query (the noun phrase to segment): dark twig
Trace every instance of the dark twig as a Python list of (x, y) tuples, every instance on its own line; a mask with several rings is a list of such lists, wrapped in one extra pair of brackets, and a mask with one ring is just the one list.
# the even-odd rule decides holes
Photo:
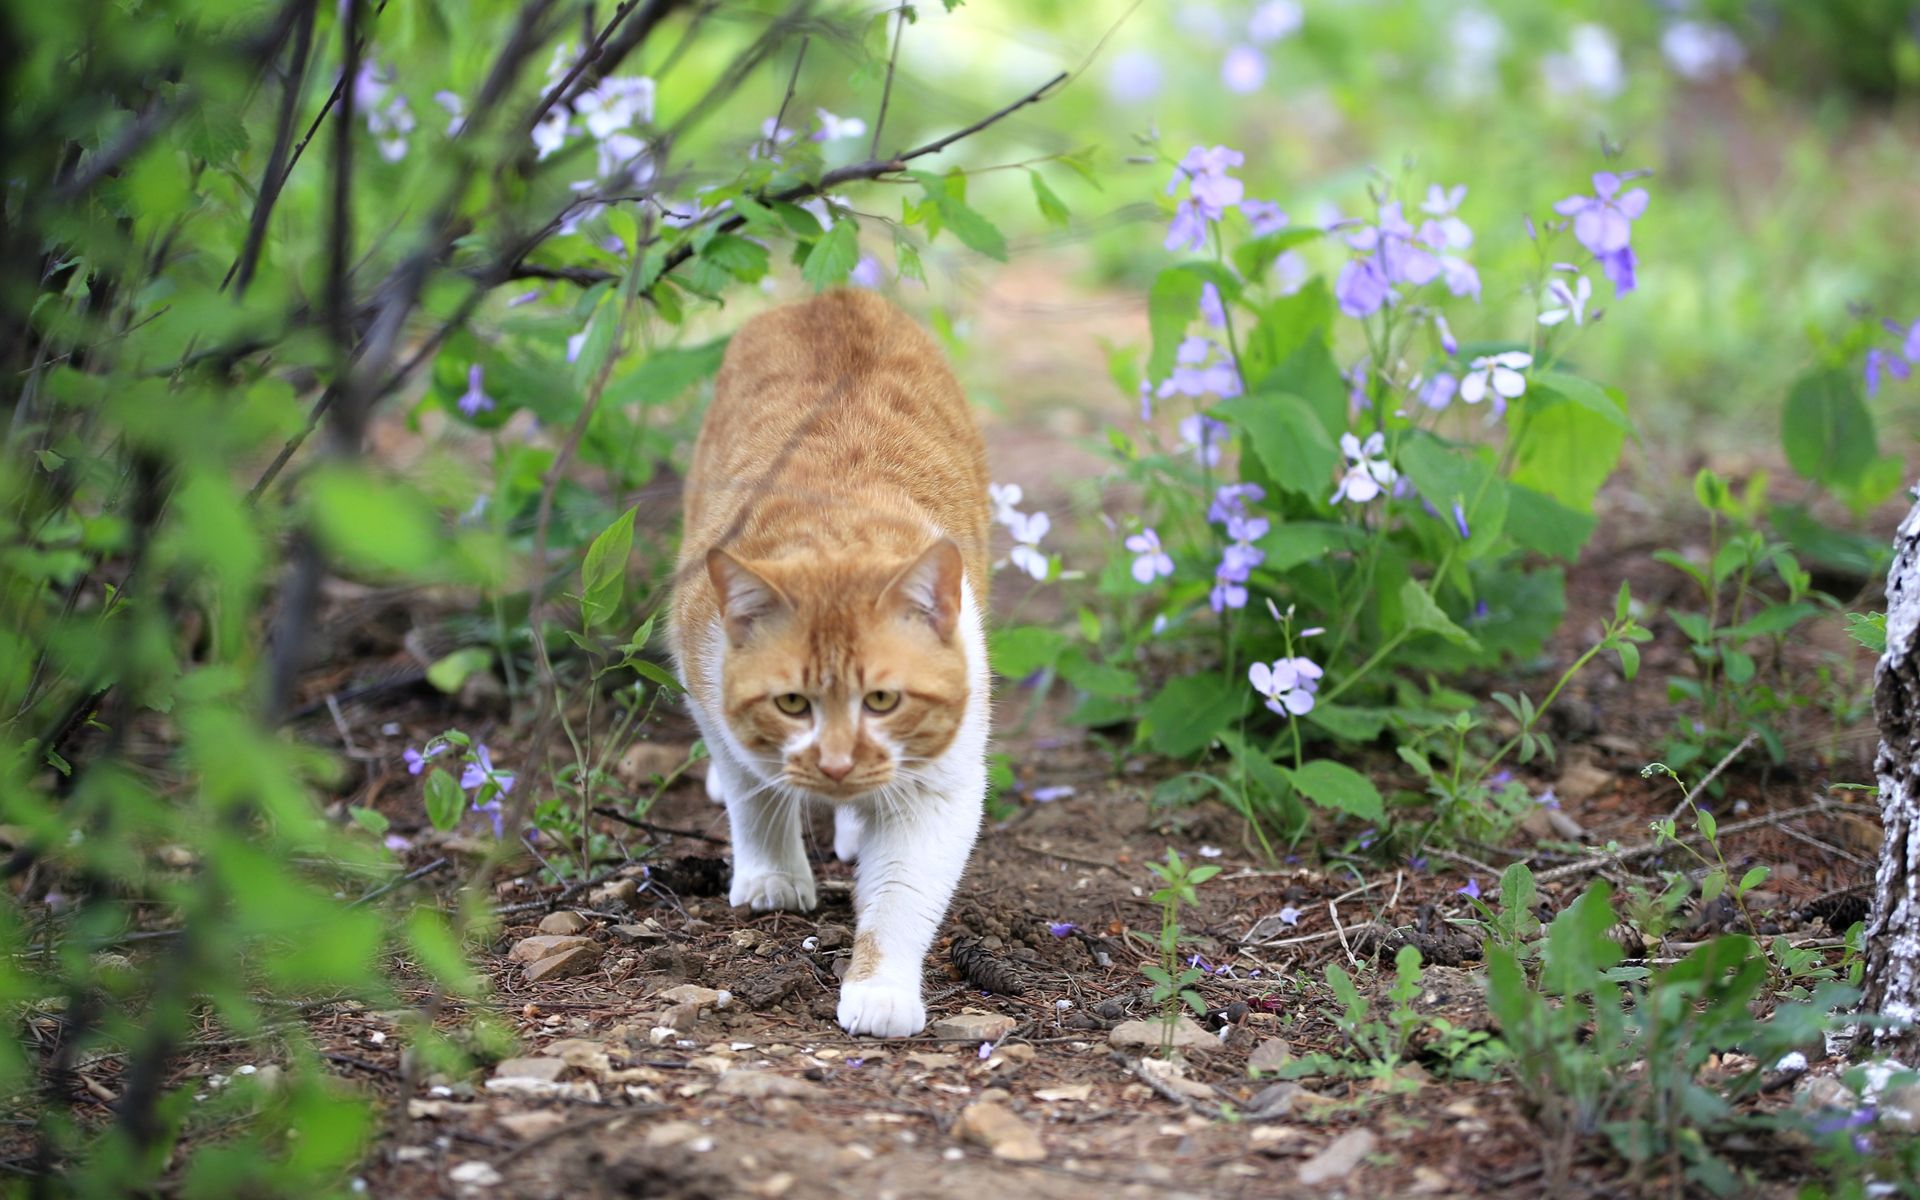
[(306, 81), (314, 30), (317, 0), (306, 0), (301, 4), (293, 49), (287, 66), (274, 142), (265, 168), (241, 255), (229, 268), (221, 284), (222, 290), (234, 282), (236, 297), (244, 295), (252, 279), (265, 239), (268, 223), (287, 176), (297, 106)]
[[(875, 159), (838, 168), (823, 174), (819, 179), (758, 196), (762, 203), (796, 201), (823, 194), (848, 183), (876, 179), (902, 171), (908, 162), (936, 154), (955, 143), (985, 129), (1025, 107), (1045, 99), (1048, 93), (1069, 77), (1063, 72), (1004, 107), (946, 136), (886, 159)], [(619, 278), (615, 273), (591, 268), (559, 268), (517, 263), (506, 270), (510, 278), (561, 278), (584, 287)], [(682, 243), (669, 253), (660, 272), (663, 277), (693, 257), (694, 251), (690, 243)], [(745, 226), (745, 218), (735, 214), (722, 219), (716, 228), (721, 232), (731, 232)]]
[(726, 839), (691, 830), (661, 825), (634, 817), (610, 806), (595, 806), (592, 811), (597, 814), (649, 833), (687, 838), (717, 845), (728, 844)]
[(777, 150), (777, 140), (788, 110), (795, 95), (802, 67), (810, 42), (810, 37), (803, 37), (800, 43), (786, 90), (766, 139), (766, 152), (770, 158)]
[(415, 881), (433, 873), (449, 865), (449, 859), (441, 857), (358, 897), (346, 905), (349, 909), (358, 907), (371, 902), (408, 883)]
[(869, 153), (870, 159), (878, 159), (884, 126), (888, 111), (904, 27), (907, 22), (908, 7), (903, 3), (896, 12), (896, 26), (883, 87), (883, 91), (874, 123)]

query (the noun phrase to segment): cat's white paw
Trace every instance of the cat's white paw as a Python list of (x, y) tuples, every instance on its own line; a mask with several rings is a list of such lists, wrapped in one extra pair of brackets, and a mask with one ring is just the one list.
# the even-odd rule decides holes
[(724, 785), (720, 782), (720, 770), (710, 763), (705, 778), (705, 789), (711, 803), (722, 804), (726, 803), (726, 795)]
[(838, 1022), (850, 1035), (870, 1035), (880, 1037), (908, 1037), (919, 1033), (926, 1027), (926, 1010), (917, 988), (876, 980), (844, 983), (837, 1011)]
[(755, 911), (780, 910), (799, 912), (810, 911), (817, 907), (817, 888), (810, 873), (800, 876), (778, 872), (744, 875), (736, 871), (730, 887), (730, 903), (736, 907), (748, 907)]
[(845, 807), (835, 810), (834, 852), (841, 862), (854, 862), (858, 857), (863, 830), (863, 821), (856, 811)]

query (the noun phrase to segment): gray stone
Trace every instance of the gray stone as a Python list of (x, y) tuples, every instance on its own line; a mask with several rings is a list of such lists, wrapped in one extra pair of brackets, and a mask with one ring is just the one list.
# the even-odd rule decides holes
[(603, 953), (601, 947), (592, 943), (587, 943), (538, 960), (525, 968), (524, 977), (530, 983), (562, 979), (582, 974), (591, 969), (598, 963)]
[[(1109, 1032), (1110, 1045), (1122, 1048), (1158, 1050), (1162, 1045), (1166, 1029), (1165, 1023), (1157, 1018), (1152, 1020), (1137, 1020), (1122, 1022)], [(1221, 1042), (1188, 1017), (1181, 1014), (1174, 1024), (1171, 1042), (1172, 1048), (1205, 1053), (1220, 1050)]]
[(780, 1097), (807, 1099), (826, 1096), (826, 1089), (806, 1080), (768, 1072), (744, 1070), (732, 1070), (721, 1075), (715, 1089), (718, 1094), (755, 1099)]
[(1274, 1037), (1265, 1040), (1255, 1047), (1249, 1057), (1248, 1064), (1250, 1069), (1274, 1073), (1293, 1060), (1290, 1045), (1285, 1039)]
[(963, 1039), (980, 1042), (996, 1041), (1012, 1032), (1020, 1024), (1016, 1018), (1000, 1014), (964, 1013), (959, 1015), (941, 1018), (932, 1022), (927, 1029), (927, 1036), (946, 1039)]
[(964, 1140), (987, 1149), (996, 1158), (1019, 1162), (1036, 1162), (1046, 1159), (1046, 1149), (1034, 1129), (1003, 1105), (984, 1101), (971, 1104), (961, 1112), (954, 1125), (954, 1132)]
[(530, 1079), (545, 1082), (556, 1082), (570, 1067), (564, 1059), (543, 1056), (506, 1059), (497, 1065), (493, 1074), (493, 1079)]
[(540, 921), (538, 927), (542, 934), (555, 935), (576, 935), (582, 933), (588, 926), (588, 920), (575, 911), (560, 911), (549, 914)]
[(529, 963), (581, 946), (592, 945), (591, 939), (569, 935), (540, 935), (522, 939), (507, 954), (511, 961)]
[(1376, 1139), (1372, 1131), (1357, 1128), (1342, 1135), (1301, 1166), (1297, 1174), (1298, 1183), (1307, 1186), (1314, 1186), (1342, 1179), (1349, 1175), (1375, 1147)]

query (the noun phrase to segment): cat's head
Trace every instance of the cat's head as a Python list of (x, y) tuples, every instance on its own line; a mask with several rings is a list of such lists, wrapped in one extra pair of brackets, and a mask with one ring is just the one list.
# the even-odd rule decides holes
[(719, 603), (727, 646), (718, 679), (723, 717), (739, 744), (790, 785), (831, 799), (852, 797), (913, 776), (951, 744), (962, 723), (969, 697), (968, 671), (959, 631), (964, 573), (962, 556), (953, 541), (943, 538), (909, 561), (827, 560), (749, 563), (717, 548), (707, 555), (708, 574)]

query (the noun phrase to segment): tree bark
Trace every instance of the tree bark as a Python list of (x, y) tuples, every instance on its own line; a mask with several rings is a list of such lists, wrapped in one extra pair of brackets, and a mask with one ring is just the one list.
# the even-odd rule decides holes
[(1876, 669), (1874, 705), (1881, 741), (1875, 764), (1884, 834), (1872, 905), (1864, 932), (1864, 992), (1861, 1011), (1891, 1018), (1897, 1026), (1872, 1030), (1862, 1041), (1862, 1049), (1911, 1061), (1920, 1050), (1920, 503), (1916, 503), (1898, 529), (1887, 589), (1886, 648)]

